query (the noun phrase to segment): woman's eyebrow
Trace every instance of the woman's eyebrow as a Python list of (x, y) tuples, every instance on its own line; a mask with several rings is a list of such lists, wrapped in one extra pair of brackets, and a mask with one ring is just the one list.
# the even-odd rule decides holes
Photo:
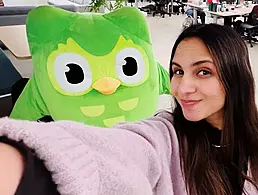
[(172, 63), (172, 67), (173, 65), (176, 66), (177, 66), (181, 68), (181, 66), (177, 63), (173, 61)]
[[(213, 61), (211, 60), (201, 60), (199, 61), (198, 61), (192, 64), (192, 66), (196, 66), (200, 65), (204, 63), (208, 63), (213, 64)], [(177, 66), (181, 68), (181, 65), (180, 65), (176, 62), (173, 61), (172, 63), (172, 67), (173, 65), (176, 66)]]
[(201, 60), (199, 61), (198, 61), (192, 64), (192, 66), (196, 66), (200, 65), (204, 63), (209, 63), (213, 64), (213, 61), (211, 60)]

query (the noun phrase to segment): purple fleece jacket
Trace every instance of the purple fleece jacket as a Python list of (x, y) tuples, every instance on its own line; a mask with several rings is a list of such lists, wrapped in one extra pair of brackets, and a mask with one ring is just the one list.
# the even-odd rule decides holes
[[(6, 118), (0, 119), (0, 136), (6, 136), (10, 139), (18, 141), (22, 140), (27, 146), (35, 150), (38, 157), (44, 161), (47, 168), (52, 174), (53, 179), (56, 184), (61, 195), (187, 195), (186, 190), (186, 186), (180, 166), (179, 149), (177, 136), (174, 129), (171, 113), (163, 111), (155, 116), (135, 123), (121, 123), (110, 129), (88, 126), (81, 123), (63, 121), (48, 123), (42, 123), (23, 121)], [(258, 193), (250, 183), (246, 182), (244, 187), (250, 195), (258, 195)]]

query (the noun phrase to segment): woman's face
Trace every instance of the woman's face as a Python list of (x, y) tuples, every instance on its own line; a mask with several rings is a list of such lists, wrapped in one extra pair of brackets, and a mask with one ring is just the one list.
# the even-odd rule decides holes
[(223, 109), (225, 101), (225, 92), (222, 83), (220, 82), (218, 74), (211, 55), (207, 48), (201, 40), (197, 38), (190, 38), (182, 41), (178, 46), (175, 53), (172, 63), (173, 76), (171, 80), (171, 89), (172, 93), (182, 108), (183, 113), (185, 118), (190, 121), (198, 121), (205, 119), (214, 126), (220, 129), (222, 128), (222, 121), (224, 112)]

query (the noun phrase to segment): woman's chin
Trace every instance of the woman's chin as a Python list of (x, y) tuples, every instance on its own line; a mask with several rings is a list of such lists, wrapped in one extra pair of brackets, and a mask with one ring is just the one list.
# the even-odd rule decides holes
[(199, 121), (203, 119), (204, 118), (200, 116), (196, 113), (197, 114), (191, 113), (192, 114), (187, 113), (183, 113), (185, 118), (189, 121), (195, 122)]

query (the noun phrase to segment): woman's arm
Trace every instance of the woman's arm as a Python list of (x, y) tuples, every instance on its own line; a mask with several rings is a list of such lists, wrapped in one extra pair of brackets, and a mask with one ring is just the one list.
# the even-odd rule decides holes
[(1, 156), (0, 161), (0, 194), (3, 195), (14, 195), (22, 177), (24, 168), (24, 164), (22, 155), (20, 154), (18, 150), (11, 146), (3, 143), (0, 143), (0, 152)]
[[(8, 135), (9, 139), (18, 141), (22, 140), (28, 147), (34, 150), (39, 158), (43, 160), (45, 165), (52, 174), (53, 179), (56, 184), (60, 194), (81, 194), (82, 190), (84, 194), (99, 195), (111, 195), (115, 194), (132, 195), (141, 195), (160, 194), (164, 195), (173, 194), (173, 190), (174, 186), (181, 186), (181, 173), (178, 154), (177, 139), (172, 122), (168, 119), (173, 117), (169, 114), (166, 118), (160, 115), (155, 117), (134, 123), (125, 123), (117, 125), (113, 128), (102, 128), (89, 126), (79, 123), (63, 121), (48, 123), (40, 123), (7, 119), (0, 120), (0, 135)], [(175, 194), (182, 194), (178, 187)]]

